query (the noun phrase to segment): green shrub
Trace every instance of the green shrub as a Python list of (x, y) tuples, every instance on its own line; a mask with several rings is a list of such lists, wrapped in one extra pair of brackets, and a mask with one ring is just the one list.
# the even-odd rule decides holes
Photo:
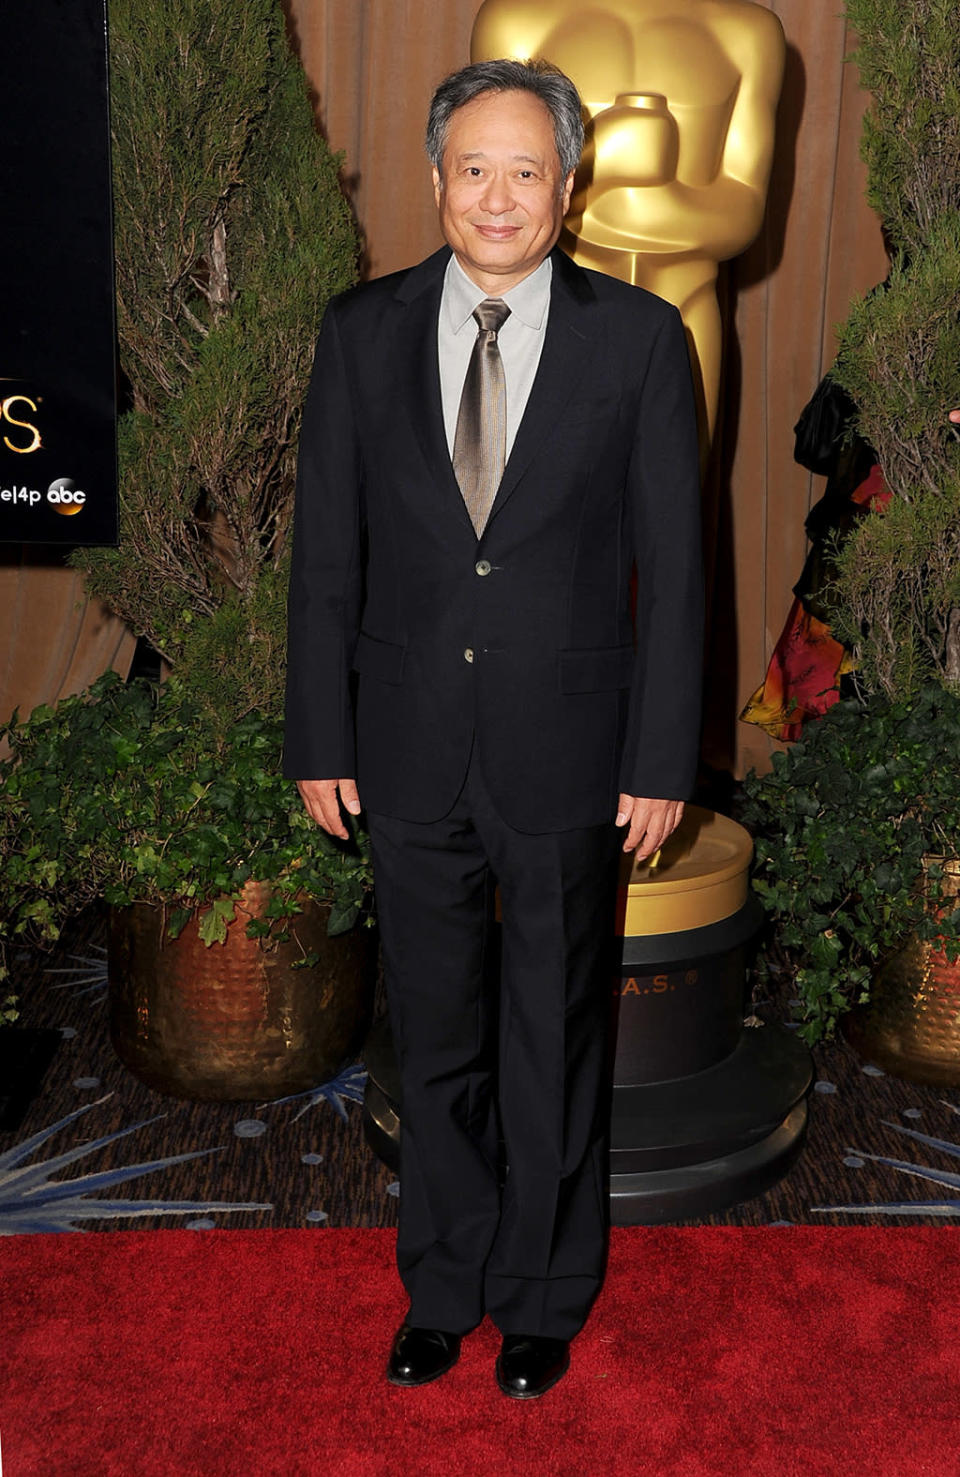
[(250, 878), (273, 884), (267, 920), (248, 924), (250, 936), (265, 936), (272, 922), (298, 912), (301, 893), (330, 905), (329, 933), (343, 932), (369, 911), (371, 876), (365, 839), (360, 832), (349, 846), (330, 839), (307, 815), (293, 784), (280, 778), (281, 727), (276, 720), (252, 712), (236, 722), (218, 746), (209, 746), (194, 703), (169, 686), (159, 690), (143, 682), (126, 685), (114, 674), (105, 675), (85, 694), (62, 700), (55, 711), (40, 706), (25, 721), (0, 728), (11, 745), (11, 756), (0, 764), (0, 860), (4, 889), (4, 917), (0, 937), (52, 944), (65, 921), (98, 898), (116, 906), (141, 901), (164, 907), (172, 937), (199, 910), (201, 935), (208, 944), (224, 940), (240, 889)]
[(756, 834), (755, 891), (771, 917), (776, 953), (795, 969), (801, 1033), (810, 1044), (831, 1036), (839, 1018), (850, 1006), (867, 1001), (873, 971), (896, 951), (912, 931), (925, 938), (960, 939), (960, 908), (942, 917), (941, 872), (936, 860), (960, 856), (960, 785), (957, 781), (957, 736), (960, 731), (960, 698), (937, 686), (927, 686), (913, 699), (892, 703), (882, 695), (841, 702), (804, 731), (802, 739), (774, 758), (771, 774), (747, 777), (743, 820)]
[(861, 689), (896, 699), (916, 694), (927, 680), (960, 689), (960, 438), (947, 421), (947, 412), (960, 404), (960, 39), (955, 0), (847, 0), (847, 14), (859, 37), (856, 56), (863, 84), (873, 92), (873, 104), (865, 119), (862, 150), (868, 169), (868, 197), (883, 220), (892, 257), (888, 282), (855, 304), (839, 332), (839, 353), (832, 374), (858, 407), (852, 426), (873, 447), (894, 497), (888, 511), (871, 510), (857, 525), (838, 556), (837, 633), (854, 649)]
[(223, 736), (236, 718), (252, 710), (278, 717), (282, 702), (287, 548), (301, 407), (322, 311), (330, 296), (356, 280), (357, 234), (338, 179), (339, 164), (314, 125), (303, 72), (290, 50), (279, 0), (174, 0), (161, 6), (111, 0), (110, 29), (118, 321), (121, 361), (131, 404), (120, 425), (121, 547), (76, 553), (89, 587), (166, 658), (213, 736)]
[(274, 884), (271, 918), (247, 927), (255, 937), (295, 911), (301, 891), (331, 904), (330, 931), (338, 932), (369, 911), (371, 881), (364, 840), (340, 847), (310, 821), (292, 785), (279, 777), (288, 543), (300, 418), (319, 321), (329, 296), (354, 282), (359, 243), (333, 155), (314, 125), (304, 76), (289, 47), (279, 0), (174, 0), (155, 6), (111, 0), (110, 37), (118, 324), (121, 370), (129, 404), (119, 425), (120, 547), (76, 552), (88, 586), (164, 657), (173, 672), (161, 691), (111, 678), (5, 729), (13, 755), (0, 768), (0, 864), (3, 886), (0, 938), (53, 942), (66, 918), (93, 899), (161, 904), (174, 935), (195, 909), (207, 943), (223, 939), (238, 891), (249, 877)]
[(839, 333), (839, 354), (832, 374), (857, 406), (851, 427), (873, 448), (893, 496), (885, 509), (866, 512), (836, 551), (836, 585), (828, 592), (834, 632), (853, 649), (860, 700), (842, 701), (816, 722), (764, 778), (748, 776), (746, 821), (757, 830), (755, 888), (772, 920), (773, 945), (767, 960), (795, 971), (802, 1033), (810, 1043), (831, 1035), (844, 1010), (868, 1000), (873, 974), (914, 933), (926, 939), (942, 936), (953, 953), (960, 933), (960, 909), (945, 908), (940, 862), (960, 857), (960, 791), (957, 735), (960, 730), (960, 436), (947, 422), (947, 411), (960, 405), (960, 39), (955, 0), (847, 0), (846, 13), (858, 36), (857, 64), (874, 101), (865, 121), (862, 150), (868, 169), (868, 197), (883, 219), (891, 257), (889, 280), (855, 304)]

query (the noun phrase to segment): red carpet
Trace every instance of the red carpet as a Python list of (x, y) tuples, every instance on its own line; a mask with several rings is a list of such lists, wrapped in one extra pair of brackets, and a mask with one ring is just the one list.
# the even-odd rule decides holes
[(960, 1474), (960, 1261), (954, 1229), (705, 1228), (614, 1231), (609, 1278), (586, 1331), (574, 1346), (571, 1373), (540, 1402), (511, 1403), (492, 1382), (497, 1336), (487, 1323), (466, 1342), (459, 1366), (440, 1383), (413, 1391), (394, 1390), (381, 1379), (387, 1343), (403, 1311), (388, 1231), (164, 1231), (12, 1237), (0, 1243), (0, 1436), (4, 1477), (433, 1477), (531, 1474), (535, 1477), (654, 1474), (699, 1477)]

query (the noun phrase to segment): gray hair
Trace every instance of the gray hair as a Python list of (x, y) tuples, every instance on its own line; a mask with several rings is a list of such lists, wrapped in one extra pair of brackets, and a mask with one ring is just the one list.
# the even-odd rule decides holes
[(442, 176), (442, 161), (451, 117), (457, 110), (481, 95), (493, 92), (524, 91), (532, 93), (548, 108), (553, 120), (555, 143), (560, 162), (562, 179), (577, 168), (583, 147), (584, 135), (580, 97), (574, 84), (564, 73), (550, 63), (539, 59), (528, 61), (501, 59), (467, 65), (449, 76), (438, 86), (431, 101), (426, 134), (426, 153)]

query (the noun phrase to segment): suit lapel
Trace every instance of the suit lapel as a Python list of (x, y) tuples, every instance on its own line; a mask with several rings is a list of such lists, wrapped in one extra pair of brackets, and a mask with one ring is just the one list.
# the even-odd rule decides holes
[(587, 377), (595, 346), (594, 293), (587, 276), (558, 248), (554, 248), (550, 308), (541, 357), (525, 410), (488, 521), (493, 519), (512, 495), (546, 437), (554, 433), (567, 405), (576, 395)]
[[(546, 437), (555, 432), (567, 404), (574, 398), (587, 377), (595, 347), (594, 292), (585, 273), (555, 247), (549, 316), (542, 353), (530, 395), (490, 515), (491, 521), (510, 498)], [(396, 296), (403, 309), (398, 313), (394, 355), (399, 393), (443, 508), (453, 515), (461, 529), (476, 537), (452, 468), (443, 421), (437, 346), (437, 326), (444, 275), (451, 251), (445, 247), (405, 275)]]
[(394, 362), (396, 366), (398, 391), (442, 505), (475, 542), (476, 536), (454, 474), (447, 443), (443, 417), (437, 343), (437, 326), (445, 269), (451, 252), (445, 247), (406, 275), (397, 295), (404, 307), (398, 317)]

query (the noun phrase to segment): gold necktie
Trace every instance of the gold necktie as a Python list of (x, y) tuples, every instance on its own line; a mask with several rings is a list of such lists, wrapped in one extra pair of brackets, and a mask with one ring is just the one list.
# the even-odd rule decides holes
[(482, 533), (503, 474), (506, 444), (506, 391), (503, 365), (496, 338), (511, 310), (502, 300), (488, 298), (479, 304), (472, 315), (478, 324), (478, 332), (464, 382), (454, 442), (453, 468), (478, 539)]

